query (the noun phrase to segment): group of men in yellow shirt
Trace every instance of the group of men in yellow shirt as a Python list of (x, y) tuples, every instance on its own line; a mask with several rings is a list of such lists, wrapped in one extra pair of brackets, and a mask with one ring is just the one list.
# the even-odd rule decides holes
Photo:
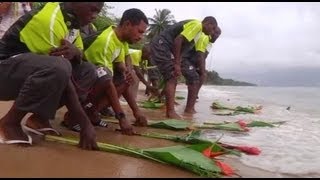
[[(89, 24), (96, 18), (103, 6), (103, 2), (48, 2), (43, 8), (32, 11), (23, 16), (7, 30), (0, 42), (0, 83), (9, 86), (0, 86), (0, 100), (15, 100), (9, 112), (0, 121), (0, 143), (10, 144), (15, 143), (32, 144), (32, 138), (28, 135), (27, 130), (41, 134), (54, 133), (59, 134), (51, 126), (49, 120), (54, 118), (57, 109), (64, 105), (69, 109), (64, 117), (63, 124), (70, 129), (80, 132), (80, 147), (87, 149), (97, 149), (94, 126), (106, 127), (107, 123), (100, 119), (99, 112), (105, 107), (111, 106), (119, 123), (122, 133), (128, 135), (134, 135), (133, 127), (126, 117), (120, 104), (119, 97), (123, 96), (128, 103), (136, 120), (135, 124), (141, 126), (147, 126), (147, 119), (140, 110), (136, 102), (136, 96), (131, 89), (132, 88), (134, 71), (142, 82), (152, 91), (158, 90), (144, 79), (139, 70), (138, 60), (147, 59), (156, 66), (166, 82), (164, 90), (165, 94), (167, 111), (166, 116), (170, 118), (181, 118), (174, 110), (174, 95), (178, 77), (183, 73), (187, 76), (193, 65), (189, 64), (185, 67), (183, 62), (192, 59), (195, 53), (188, 57), (184, 57), (183, 51), (190, 46), (190, 52), (195, 48), (195, 52), (209, 53), (203, 49), (220, 35), (216, 19), (210, 15), (202, 21), (194, 20), (183, 21), (171, 26), (162, 32), (140, 51), (137, 51), (137, 59), (134, 53), (130, 55), (129, 44), (134, 44), (141, 40), (148, 26), (148, 19), (142, 11), (134, 8), (126, 10), (123, 14), (119, 24), (110, 26), (103, 30), (87, 37), (81, 39), (80, 28)], [(198, 91), (203, 76), (200, 72), (200, 78), (187, 79), (188, 85), (196, 87), (194, 93)], [(25, 124), (20, 124), (26, 113), (32, 113)], [(195, 110), (193, 108), (186, 108), (186, 113)], [(194, 69), (204, 66), (196, 63)], [(206, 59), (201, 56), (201, 60)]]

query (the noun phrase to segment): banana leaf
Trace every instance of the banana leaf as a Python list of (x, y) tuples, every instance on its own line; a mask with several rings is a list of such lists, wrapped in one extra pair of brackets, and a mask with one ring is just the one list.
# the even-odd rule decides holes
[(186, 98), (182, 96), (176, 96), (175, 99), (180, 100), (184, 100)]
[[(158, 120), (156, 121), (152, 120), (148, 120), (148, 127), (159, 128), (163, 129), (176, 130), (188, 130), (190, 125), (192, 124), (188, 122), (183, 120), (169, 119), (167, 120)], [(118, 120), (107, 119), (103, 118), (104, 121), (116, 124), (120, 123), (119, 122)]]
[(156, 121), (148, 121), (148, 126), (150, 127), (159, 128), (175, 130), (186, 130), (190, 128), (191, 123), (188, 122), (183, 120), (169, 119), (168, 120)]
[[(243, 121), (240, 122), (245, 124), (242, 124), (247, 127), (275, 127), (275, 124), (281, 125), (281, 124), (285, 123), (285, 121), (273, 122), (268, 122), (253, 120), (255, 121), (249, 122), (251, 123), (246, 123)], [(238, 122), (230, 122), (216, 123), (208, 122), (204, 122), (204, 124), (209, 125), (217, 125), (234, 124), (239, 124), (239, 120)]]
[(251, 107), (253, 106), (245, 107), (238, 106), (235, 108), (229, 107), (222, 105), (221, 104), (217, 102), (213, 102), (211, 106), (212, 109), (217, 110), (230, 110), (234, 112), (222, 113), (215, 113), (215, 115), (223, 115), (225, 116), (230, 115), (234, 115), (250, 113), (253, 114), (257, 112), (259, 109), (260, 111), (262, 107), (261, 106), (257, 107)]
[(153, 133), (141, 133), (136, 135), (138, 135), (146, 137), (161, 139), (172, 140), (170, 141), (179, 142), (190, 144), (208, 144), (212, 145), (213, 143), (214, 142), (205, 139), (201, 139), (200, 136), (200, 130), (194, 130), (192, 131), (186, 135), (182, 136), (173, 135), (157, 133), (151, 132)]
[(211, 106), (212, 109), (227, 110), (234, 110), (236, 109), (224, 106), (217, 102), (213, 102)]
[(273, 122), (270, 123), (262, 121), (255, 121), (257, 120), (253, 121), (247, 124), (247, 127), (275, 127), (275, 125), (280, 125), (285, 123), (285, 121)]
[(220, 112), (222, 111), (218, 112), (213, 112), (214, 115), (223, 116), (233, 116), (241, 114), (248, 114), (245, 112), (236, 111), (232, 111), (230, 112), (231, 111), (225, 112)]
[(237, 123), (228, 123), (224, 124), (216, 124), (210, 125), (212, 124), (208, 125), (204, 124), (204, 125), (195, 126), (195, 128), (202, 129), (213, 129), (222, 130), (235, 131), (244, 132), (250, 130), (248, 129), (243, 127)]
[(151, 101), (146, 101), (142, 102), (138, 105), (143, 108), (155, 109), (159, 109), (163, 107), (164, 105), (164, 103), (155, 102)]
[(188, 170), (197, 174), (204, 177), (220, 177), (221, 175), (221, 169), (216, 165), (214, 161), (209, 158), (204, 156), (201, 152), (197, 151), (199, 149), (204, 149), (201, 147), (194, 147), (197, 146), (202, 146), (204, 145), (200, 145), (186, 146), (179, 145), (177, 146), (157, 148), (153, 148), (143, 149), (144, 152), (153, 157), (170, 164), (175, 165)]
[[(162, 129), (177, 130), (181, 130), (200, 129), (211, 129), (222, 130), (233, 131), (244, 132), (249, 130), (246, 128), (241, 127), (238, 123), (214, 124), (212, 125), (206, 124), (201, 125), (197, 124), (193, 124), (189, 122), (183, 120), (169, 119), (167, 120), (160, 120), (156, 121), (148, 120), (148, 127), (158, 128)], [(118, 124), (118, 121), (114, 120), (104, 119), (106, 121), (112, 123)]]
[[(214, 160), (206, 157), (200, 152), (197, 150), (202, 150), (210, 146), (204, 144), (189, 146), (176, 146), (157, 148), (137, 149), (139, 148), (129, 148), (98, 142), (98, 146), (100, 151), (102, 151), (118, 153), (145, 158), (156, 161), (157, 162), (174, 165), (179, 167), (190, 171), (204, 177), (221, 177), (221, 172), (220, 167), (217, 166)], [(73, 145), (75, 146), (78, 145), (79, 140), (71, 138), (67, 138), (54, 136), (46, 135), (44, 140), (63, 143)]]
[(250, 113), (254, 114), (256, 110), (254, 107), (245, 107), (237, 106), (235, 109), (235, 111), (244, 112)]
[[(110, 144), (98, 142), (97, 144), (100, 151), (110, 152), (119, 153), (125, 154), (152, 160), (162, 163), (166, 163), (162, 161), (154, 158), (151, 156), (144, 154), (140, 149), (136, 149), (132, 148), (118, 146)], [(49, 135), (45, 135), (45, 140), (48, 141), (54, 142), (58, 142), (62, 143), (76, 146), (79, 144), (79, 140), (69, 137), (61, 137)]]
[[(164, 139), (176, 142), (179, 142), (189, 144), (206, 144), (212, 146), (212, 152), (223, 152), (223, 154), (232, 154), (238, 156), (240, 156), (241, 155), (239, 151), (231, 149), (225, 148), (220, 145), (219, 144), (218, 139), (216, 142), (208, 141), (210, 140), (200, 138), (201, 131), (199, 130), (193, 130), (184, 136), (173, 135), (156, 133), (152, 132), (153, 133), (141, 133), (136, 135), (138, 135), (151, 138)], [(201, 150), (200, 148), (199, 151)]]

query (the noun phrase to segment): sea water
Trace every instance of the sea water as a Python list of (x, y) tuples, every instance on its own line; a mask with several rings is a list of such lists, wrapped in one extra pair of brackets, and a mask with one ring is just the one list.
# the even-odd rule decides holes
[[(320, 87), (244, 87), (222, 86), (203, 86), (200, 91), (198, 101), (196, 104), (196, 109), (198, 113), (194, 115), (193, 120), (196, 122), (214, 122), (229, 121), (234, 122), (241, 119), (249, 122), (252, 120), (259, 120), (268, 122), (285, 121), (287, 122), (277, 127), (270, 128), (268, 127), (252, 127), (248, 133), (234, 133), (223, 131), (207, 130), (203, 132), (206, 138), (216, 139), (222, 136), (221, 142), (238, 145), (245, 145), (258, 147), (262, 151), (260, 155), (256, 156), (243, 154), (240, 158), (241, 162), (248, 166), (262, 169), (274, 173), (276, 177), (320, 177)], [(213, 101), (217, 101), (224, 105), (231, 106), (255, 106), (262, 105), (263, 107), (260, 114), (244, 114), (233, 116), (222, 116), (214, 115), (213, 111), (210, 107)], [(187, 91), (184, 89), (176, 94), (186, 95)]]

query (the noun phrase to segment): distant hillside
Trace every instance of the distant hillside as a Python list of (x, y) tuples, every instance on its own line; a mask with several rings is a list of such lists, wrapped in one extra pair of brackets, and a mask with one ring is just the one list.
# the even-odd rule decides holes
[(243, 81), (251, 82), (259, 85), (260, 86), (273, 86), (282, 87), (299, 86), (320, 87), (320, 67), (314, 66), (316, 67), (309, 67), (283, 68), (274, 68), (269, 70), (265, 70), (260, 72), (256, 72), (248, 71), (244, 72), (234, 71), (225, 73), (221, 73), (223, 77), (237, 77), (237, 79), (241, 79)]
[(238, 81), (231, 79), (225, 79), (221, 78), (217, 72), (213, 71), (207, 71), (207, 79), (205, 83), (205, 84), (212, 85), (216, 85), (233, 86), (256, 86), (258, 85), (254, 84), (246, 82)]

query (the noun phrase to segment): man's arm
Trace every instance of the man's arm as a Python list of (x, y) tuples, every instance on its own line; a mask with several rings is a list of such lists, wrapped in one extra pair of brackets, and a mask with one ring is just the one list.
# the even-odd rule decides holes
[(175, 76), (177, 77), (181, 75), (181, 51), (182, 45), (186, 40), (182, 35), (178, 35), (175, 39), (174, 42), (173, 53), (174, 57), (175, 69)]
[(66, 88), (65, 94), (66, 100), (66, 106), (70, 112), (73, 116), (73, 117), (77, 119), (79, 123), (81, 128), (80, 135), (80, 139), (79, 146), (84, 149), (93, 150), (97, 150), (98, 148), (96, 141), (96, 135), (95, 130), (88, 117), (81, 106), (81, 105), (74, 86), (70, 79)]
[(125, 56), (125, 64), (127, 68), (127, 69), (132, 70), (133, 69), (132, 60), (130, 54), (129, 54)]
[(198, 50), (197, 55), (197, 65), (199, 69), (200, 81), (201, 86), (203, 84), (205, 80), (207, 75), (206, 72), (205, 65), (206, 67), (206, 61), (205, 61), (208, 54), (208, 52), (202, 53), (204, 52), (199, 52)]
[(139, 79), (146, 87), (150, 85), (145, 79), (141, 70), (139, 66), (133, 66), (133, 68), (136, 74)]

